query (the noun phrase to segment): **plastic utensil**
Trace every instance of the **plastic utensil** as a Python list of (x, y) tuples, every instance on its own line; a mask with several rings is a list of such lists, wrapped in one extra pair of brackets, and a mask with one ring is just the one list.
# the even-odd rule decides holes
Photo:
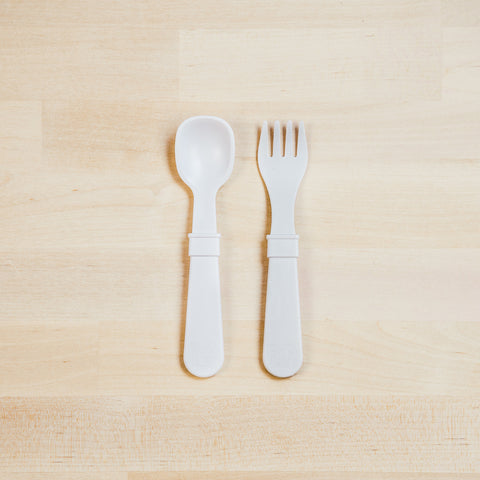
[(279, 377), (290, 377), (300, 369), (303, 361), (297, 265), (298, 249), (298, 236), (295, 231), (294, 218), (294, 209), (297, 192), (306, 169), (308, 158), (307, 144), (303, 122), (299, 124), (297, 148), (296, 156), (294, 150), (294, 137), (291, 120), (287, 123), (284, 156), (280, 123), (276, 120), (274, 127), (273, 151), (271, 156), (268, 123), (264, 122), (259, 143), (258, 154), (259, 169), (267, 188), (270, 200), (272, 213), (271, 232), (267, 237), (268, 244), (267, 253), (269, 259), (263, 349), (263, 362), (266, 369), (273, 375)]
[(197, 116), (185, 120), (177, 130), (175, 145), (176, 164), (180, 176), (193, 192), (194, 198), (192, 233), (188, 235), (190, 263), (184, 349), (184, 363), (189, 372), (198, 377), (209, 377), (218, 372), (224, 361), (219, 268), (220, 240), (216, 225), (216, 195), (219, 189), (230, 177), (234, 162), (234, 136), (231, 128), (225, 120), (211, 116)]

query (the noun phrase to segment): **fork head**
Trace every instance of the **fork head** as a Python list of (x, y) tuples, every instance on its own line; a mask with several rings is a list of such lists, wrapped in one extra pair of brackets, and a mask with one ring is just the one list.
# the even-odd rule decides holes
[(282, 133), (279, 121), (275, 121), (274, 125), (273, 142), (273, 150), (271, 154), (270, 143), (270, 135), (267, 121), (263, 123), (258, 150), (258, 162), (260, 171), (271, 197), (277, 193), (283, 194), (289, 192), (295, 195), (297, 191), (306, 169), (308, 158), (308, 152), (305, 131), (303, 122), (299, 122), (298, 133), (298, 140), (296, 146), (296, 155), (295, 152), (295, 137), (291, 121), (288, 121), (286, 126), (285, 145), (283, 150), (283, 143)]

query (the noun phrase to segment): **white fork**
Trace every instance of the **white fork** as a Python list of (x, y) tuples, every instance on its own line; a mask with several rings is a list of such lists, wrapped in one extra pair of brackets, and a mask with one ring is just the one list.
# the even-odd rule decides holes
[(269, 260), (263, 350), (263, 362), (266, 369), (273, 375), (279, 377), (288, 377), (294, 375), (300, 368), (303, 361), (297, 266), (298, 248), (298, 236), (295, 232), (294, 217), (294, 209), (297, 192), (307, 166), (308, 155), (304, 124), (300, 122), (298, 132), (297, 153), (294, 152), (294, 135), (291, 121), (287, 122), (284, 156), (282, 150), (283, 145), (280, 124), (277, 120), (274, 125), (273, 152), (270, 157), (270, 137), (267, 121), (263, 124), (258, 151), (258, 160), (259, 168), (269, 194), (272, 213), (271, 231), (267, 238), (268, 243), (267, 254)]

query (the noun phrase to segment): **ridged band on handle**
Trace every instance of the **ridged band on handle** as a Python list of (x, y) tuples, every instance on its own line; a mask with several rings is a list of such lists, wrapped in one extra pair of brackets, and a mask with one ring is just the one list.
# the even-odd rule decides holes
[(189, 256), (214, 256), (218, 257), (220, 254), (220, 234), (196, 234), (192, 233), (188, 234), (189, 240)]
[(224, 356), (219, 271), (219, 234), (189, 234), (189, 246), (190, 264), (184, 350), (184, 363), (188, 371), (197, 377), (210, 377), (219, 371), (223, 363)]
[(303, 360), (299, 297), (297, 260), (298, 254), (298, 235), (267, 235), (268, 247), (267, 254), (269, 258), (263, 350), (263, 360), (265, 368), (273, 375), (279, 377), (289, 377), (295, 374), (301, 367)]
[(289, 258), (298, 257), (298, 240), (299, 236), (295, 234), (288, 234), (284, 235), (276, 234), (267, 235), (267, 255), (269, 258), (276, 257), (285, 258)]

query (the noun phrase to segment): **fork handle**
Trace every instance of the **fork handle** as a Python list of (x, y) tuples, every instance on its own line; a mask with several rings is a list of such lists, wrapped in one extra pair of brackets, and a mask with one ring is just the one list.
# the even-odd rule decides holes
[(298, 254), (298, 235), (267, 235), (268, 247), (267, 255), (269, 259), (265, 317), (263, 353), (263, 363), (268, 372), (275, 376), (284, 378), (294, 375), (301, 367), (303, 360), (299, 297), (297, 260)]

